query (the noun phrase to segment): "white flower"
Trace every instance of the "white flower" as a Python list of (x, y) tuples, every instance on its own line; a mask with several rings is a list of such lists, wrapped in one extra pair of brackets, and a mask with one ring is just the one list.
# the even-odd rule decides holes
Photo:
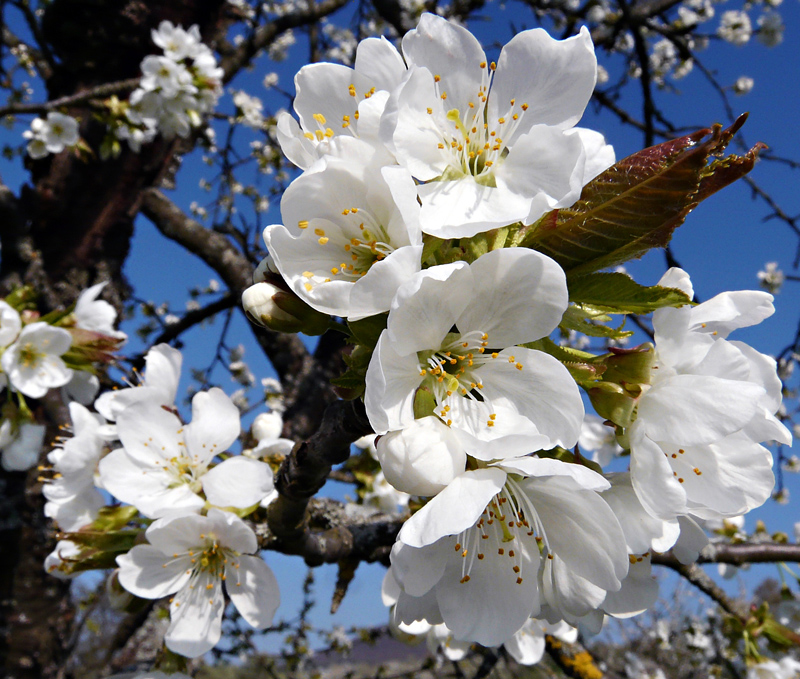
[(388, 483), (383, 472), (378, 472), (375, 476), (372, 482), (372, 489), (364, 494), (363, 500), (365, 505), (370, 505), (376, 507), (381, 511), (385, 513), (394, 513), (398, 511), (402, 511), (407, 508), (410, 498), (409, 494), (398, 490)]
[(425, 496), (433, 496), (446, 487), (455, 477), (464, 472), (467, 458), (463, 448), (457, 437), (441, 420), (434, 416), (428, 416), (414, 421), (402, 430), (390, 432), (379, 439), (376, 448), (377, 456), (387, 481), (398, 490), (414, 495)]
[(69, 579), (75, 576), (77, 573), (71, 573), (68, 562), (71, 558), (80, 556), (81, 551), (81, 547), (69, 540), (60, 540), (56, 545), (55, 550), (45, 558), (44, 565), (45, 571), (50, 574), (59, 579)]
[[(639, 499), (651, 514), (666, 520), (688, 513), (704, 518), (740, 515), (766, 501), (774, 484), (771, 453), (759, 443), (773, 439), (790, 445), (791, 435), (774, 415), (781, 403), (781, 385), (775, 371), (775, 361), (742, 343), (725, 340), (731, 331), (758, 323), (773, 313), (772, 297), (764, 292), (741, 291), (721, 294), (695, 307), (660, 309), (654, 314), (656, 357), (652, 381), (638, 402), (636, 419), (629, 431), (632, 480)], [(682, 289), (691, 297), (691, 284), (683, 271), (671, 268), (659, 284)]]
[(279, 604), (278, 585), (272, 572), (261, 558), (249, 555), (258, 551), (256, 535), (242, 520), (232, 514), (211, 509), (207, 516), (187, 515), (163, 519), (151, 525), (145, 533), (150, 545), (138, 545), (125, 555), (116, 558), (120, 567), (119, 580), (125, 589), (142, 598), (155, 599), (170, 595), (170, 625), (165, 637), (166, 646), (175, 653), (195, 658), (210, 650), (220, 639), (222, 618), (225, 606), (222, 586), (223, 580), (229, 597), (244, 619), (252, 626), (261, 629), (269, 625)]
[[(165, 344), (159, 344), (150, 349), (145, 356), (145, 370), (141, 385), (109, 391), (101, 394), (95, 403), (95, 409), (107, 420), (113, 422), (125, 408), (135, 403), (149, 401), (158, 405), (170, 407), (174, 405), (180, 376), (182, 357), (180, 351)], [(108, 435), (113, 437), (115, 429), (109, 428)]]
[(369, 38), (359, 43), (354, 68), (328, 63), (305, 65), (295, 76), (296, 97), (293, 105), (299, 119), (299, 125), (290, 114), (283, 112), (277, 116), (276, 134), (282, 150), (289, 160), (302, 169), (307, 169), (319, 158), (331, 151), (331, 140), (346, 140), (338, 149), (348, 149), (347, 140), (356, 138), (382, 149), (378, 136), (378, 126), (389, 91), (399, 84), (407, 71), (402, 58), (392, 44), (384, 38)]
[(255, 129), (260, 129), (264, 123), (263, 112), (263, 103), (256, 97), (248, 95), (246, 92), (240, 90), (234, 93), (233, 98), (234, 103), (241, 113), (245, 124)]
[(381, 139), (420, 183), (422, 231), (441, 237), (466, 237), (517, 221), (532, 222), (552, 208), (569, 205), (580, 196), (586, 154), (578, 136), (565, 134), (580, 118), (595, 86), (596, 61), (589, 31), (584, 27), (578, 35), (563, 41), (554, 40), (541, 28), (518, 33), (503, 49), (496, 65), (490, 65), (477, 39), (465, 29), (433, 14), (422, 14), (418, 27), (403, 38), (403, 53), (410, 70), (402, 85), (391, 93), (381, 124)]
[(65, 148), (73, 146), (79, 141), (78, 122), (70, 116), (53, 111), (47, 113), (46, 120), (38, 118), (32, 121), (30, 130), (25, 132), (23, 136), (31, 141), (28, 146), (28, 153), (33, 158), (40, 158), (50, 153), (56, 154), (62, 152)]
[(269, 465), (244, 456), (232, 456), (210, 469), (213, 459), (225, 451), (237, 438), (240, 432), (239, 410), (218, 387), (195, 395), (192, 401), (192, 422), (184, 426), (176, 415), (163, 409), (157, 402), (146, 401), (133, 404), (121, 412), (117, 419), (117, 429), (123, 448), (112, 452), (101, 461), (99, 468), (102, 485), (118, 499), (136, 506), (143, 514), (151, 518), (158, 518), (178, 512), (199, 512), (207, 503), (220, 507), (246, 508), (257, 504), (273, 491), (272, 474)]
[(752, 34), (752, 26), (750, 18), (746, 12), (737, 10), (729, 10), (722, 13), (721, 21), (717, 33), (722, 39), (737, 46), (745, 45), (749, 41)]
[(141, 69), (143, 76), (140, 82), (140, 88), (146, 92), (153, 92), (157, 91), (166, 98), (176, 97), (180, 92), (194, 93), (198, 90), (192, 83), (192, 75), (185, 65), (178, 63), (166, 57), (154, 55), (147, 55), (141, 63)]
[(434, 413), (454, 429), (470, 455), (484, 459), (524, 455), (535, 449), (546, 449), (556, 445), (572, 447), (577, 440), (583, 415), (583, 406), (574, 380), (560, 362), (545, 353), (516, 346), (548, 335), (557, 326), (568, 303), (564, 273), (554, 261), (535, 251), (519, 248), (490, 251), (469, 265), (463, 262), (433, 267), (417, 274), (397, 291), (385, 329), (371, 358), (366, 377), (365, 407), (374, 431), (381, 433), (402, 429), (415, 422), (414, 401), (419, 388), (429, 391), (435, 405)]
[(43, 486), (42, 491), (47, 500), (44, 509), (44, 514), (55, 521), (62, 531), (76, 531), (96, 518), (98, 511), (105, 503), (103, 496), (95, 487), (94, 479), (98, 463), (105, 449), (105, 441), (101, 434), (101, 425), (105, 423), (102, 417), (88, 411), (84, 406), (74, 402), (69, 405), (74, 437), (66, 440), (62, 446), (49, 452), (48, 459), (56, 473), (53, 481)]
[(733, 86), (733, 90), (735, 94), (740, 95), (744, 95), (749, 93), (753, 89), (754, 83), (754, 79), (747, 76), (742, 76), (737, 79)]
[[(539, 582), (540, 567), (546, 569), (545, 586), (555, 590), (547, 599), (559, 596), (579, 608), (587, 595), (571, 586), (559, 573), (577, 576), (602, 592), (619, 590), (628, 567), (625, 539), (612, 510), (597, 491), (608, 488), (608, 481), (583, 466), (529, 457), (501, 461), (490, 466), (464, 472), (406, 522), (391, 553), (392, 575), (402, 588), (394, 614), (401, 623), (425, 618), (431, 625), (443, 620), (458, 639), (476, 641), (488, 647), (504, 643), (540, 610), (543, 596)], [(554, 558), (563, 566), (559, 572), (549, 570)]]
[(68, 383), (72, 377), (73, 371), (67, 367), (61, 357), (71, 347), (72, 337), (67, 330), (56, 328), (44, 322), (35, 322), (24, 327), (15, 342), (7, 348), (0, 359), (0, 363), (12, 386), (23, 394), (32, 398), (42, 398), (50, 388), (59, 387)]
[(165, 56), (174, 61), (178, 62), (195, 55), (197, 51), (197, 47), (201, 39), (198, 25), (192, 25), (188, 31), (179, 26), (175, 26), (169, 21), (162, 21), (159, 25), (157, 30), (151, 30), (152, 41), (164, 50)]
[(76, 302), (73, 314), (78, 328), (92, 331), (123, 340), (127, 338), (126, 333), (115, 330), (116, 311), (112, 305), (105, 301), (97, 299), (108, 282), (107, 281), (95, 285), (81, 292)]
[(765, 263), (764, 269), (758, 272), (757, 276), (760, 282), (760, 286), (772, 294), (777, 294), (784, 283), (785, 275), (779, 267), (777, 262), (774, 261)]
[(44, 440), (46, 428), (42, 425), (27, 423), (21, 424), (15, 433), (12, 423), (8, 420), (4, 420), (0, 429), (0, 449), (2, 453), (2, 467), (7, 471), (25, 471), (36, 465)]
[(576, 643), (579, 630), (562, 621), (554, 624), (531, 618), (515, 634), (511, 639), (505, 642), (504, 647), (511, 657), (520, 664), (528, 666), (536, 664), (542, 659), (545, 649), (545, 634), (567, 643)]
[(388, 310), (397, 288), (421, 268), (422, 236), (419, 225), (419, 208), (413, 178), (400, 167), (379, 167), (372, 146), (357, 144), (348, 162), (330, 158), (294, 181), (286, 191), (281, 202), (282, 215), (285, 226), (273, 225), (264, 230), (264, 240), (281, 274), (293, 291), (311, 306), (321, 312), (356, 320)]
[(19, 334), (22, 324), (19, 314), (14, 308), (4, 301), (0, 300), (0, 348), (5, 348), (15, 340)]
[(772, 47), (776, 46), (782, 42), (785, 28), (781, 15), (777, 12), (773, 11), (767, 11), (759, 17), (757, 22), (758, 26), (757, 37), (760, 42), (768, 47)]

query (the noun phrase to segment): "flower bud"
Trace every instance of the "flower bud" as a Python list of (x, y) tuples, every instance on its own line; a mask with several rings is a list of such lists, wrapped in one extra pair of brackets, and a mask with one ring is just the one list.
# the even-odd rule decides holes
[(242, 296), (242, 304), (245, 312), (251, 322), (274, 331), (290, 333), (302, 332), (308, 335), (319, 335), (325, 332), (329, 326), (329, 317), (311, 308), (292, 292), (283, 290), (268, 282), (260, 282), (246, 289)]
[(273, 440), (280, 438), (283, 426), (283, 422), (280, 412), (260, 413), (255, 419), (251, 427), (251, 432), (256, 441)]
[(458, 475), (464, 472), (466, 465), (466, 453), (454, 433), (434, 415), (416, 420), (407, 428), (389, 433), (379, 439), (377, 445), (377, 455), (387, 481), (397, 489), (413, 495), (433, 496), (443, 489)]
[(272, 256), (268, 254), (259, 264), (256, 268), (253, 274), (253, 283), (265, 282), (271, 275), (280, 275), (278, 268)]

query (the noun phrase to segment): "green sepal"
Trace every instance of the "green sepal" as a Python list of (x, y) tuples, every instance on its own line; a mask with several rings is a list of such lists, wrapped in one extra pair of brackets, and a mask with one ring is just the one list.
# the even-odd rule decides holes
[(590, 306), (594, 309), (611, 313), (623, 313), (646, 314), (663, 307), (676, 307), (691, 303), (690, 298), (683, 292), (677, 289), (658, 286), (643, 286), (637, 283), (627, 274), (616, 272), (612, 273), (591, 273), (569, 279), (568, 284), (570, 301)]
[(424, 233), (423, 238), (423, 250), (421, 258), (421, 262), (424, 264), (431, 260), (431, 266), (439, 263), (437, 260), (436, 255), (443, 247), (447, 241)]
[(589, 305), (579, 304), (571, 304), (565, 312), (559, 325), (564, 329), (577, 331), (589, 336), (616, 339), (626, 338), (634, 335), (633, 331), (623, 331), (624, 322), (617, 328), (612, 328), (601, 324), (612, 320), (605, 310), (595, 308)]
[[(634, 385), (650, 384), (652, 377), (652, 367), (655, 360), (654, 346), (650, 343), (646, 343), (629, 349), (619, 348), (614, 348), (605, 360), (606, 370), (603, 376), (604, 381), (617, 383), (623, 385), (630, 391)], [(638, 394), (641, 390), (639, 385), (635, 389)]]
[(90, 525), (91, 530), (99, 532), (110, 531), (115, 531), (120, 529), (127, 525), (137, 517), (139, 513), (135, 506), (125, 505), (103, 507), (99, 510), (98, 515)]
[(361, 319), (357, 321), (348, 321), (347, 324), (354, 342), (367, 347), (374, 348), (381, 334), (387, 325), (388, 316), (388, 312)]
[(415, 419), (419, 419), (435, 414), (436, 402), (434, 396), (426, 387), (421, 387), (416, 390), (414, 401), (414, 415)]
[(356, 345), (349, 354), (343, 353), (343, 359), (348, 368), (343, 374), (331, 380), (337, 394), (345, 400), (352, 400), (364, 394), (366, 372), (373, 352), (373, 348), (360, 345)]
[(568, 347), (563, 347), (546, 337), (539, 340), (521, 345), (521, 346), (549, 354), (561, 362), (567, 369), (577, 384), (586, 388), (601, 379), (606, 367), (601, 357), (590, 353)]
[(630, 425), (637, 400), (629, 394), (622, 386), (609, 382), (600, 381), (590, 388), (586, 390), (593, 406), (598, 415), (620, 426), (626, 427)]
[(465, 255), (462, 261), (472, 262), (488, 252), (506, 247), (509, 231), (509, 227), (502, 227), (478, 234), (474, 237), (461, 239), (460, 243)]
[(28, 309), (34, 309), (37, 295), (34, 289), (28, 285), (24, 285), (14, 289), (11, 293), (4, 298), (4, 301), (19, 312)]

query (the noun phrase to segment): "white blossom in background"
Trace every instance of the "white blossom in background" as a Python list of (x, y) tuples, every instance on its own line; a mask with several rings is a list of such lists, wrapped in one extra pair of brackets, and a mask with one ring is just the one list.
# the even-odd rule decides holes
[(54, 473), (53, 480), (43, 486), (42, 491), (47, 501), (44, 508), (44, 514), (55, 521), (61, 530), (67, 532), (76, 531), (95, 519), (100, 508), (105, 505), (105, 499), (95, 486), (95, 477), (98, 465), (106, 446), (101, 427), (106, 421), (99, 415), (92, 413), (78, 403), (72, 402), (69, 407), (73, 436), (48, 454), (48, 460), (52, 465)]
[(19, 313), (5, 301), (0, 300), (0, 349), (4, 349), (16, 340), (22, 327), (22, 322)]
[(787, 656), (778, 661), (772, 660), (766, 660), (757, 664), (747, 667), (747, 679), (798, 679), (800, 676), (800, 663), (792, 658)]
[(772, 261), (765, 264), (764, 269), (758, 272), (757, 276), (759, 280), (761, 287), (772, 294), (777, 294), (780, 290), (785, 280), (785, 274), (779, 267), (778, 262)]
[(151, 401), (135, 403), (121, 412), (117, 418), (117, 431), (123, 448), (114, 451), (101, 460), (99, 468), (102, 486), (118, 499), (133, 505), (148, 518), (158, 518), (177, 513), (199, 512), (208, 504), (223, 508), (232, 507), (243, 509), (256, 505), (273, 492), (273, 476), (269, 465), (242, 455), (234, 455), (215, 465), (211, 464), (216, 456), (225, 453), (240, 433), (239, 411), (230, 398), (216, 387), (206, 392), (200, 392), (192, 398), (192, 422), (184, 425), (177, 416)]
[(76, 145), (80, 139), (77, 120), (70, 116), (54, 111), (49, 111), (46, 119), (38, 118), (32, 120), (30, 130), (23, 133), (23, 137), (29, 140), (27, 151), (30, 157), (36, 159), (42, 158), (49, 154), (61, 153), (64, 149)]
[(105, 281), (90, 287), (82, 292), (77, 299), (73, 313), (77, 327), (83, 329), (103, 334), (113, 338), (123, 340), (127, 339), (127, 334), (114, 328), (117, 312), (111, 304), (98, 298), (109, 281)]
[(752, 35), (752, 24), (749, 16), (746, 12), (738, 10), (727, 10), (722, 14), (719, 26), (717, 30), (718, 36), (727, 42), (737, 46), (742, 46), (748, 43)]
[(279, 602), (278, 584), (267, 564), (257, 555), (258, 545), (255, 534), (243, 521), (233, 514), (211, 508), (207, 516), (185, 515), (162, 519), (151, 525), (144, 534), (150, 544), (136, 546), (126, 554), (117, 558), (120, 585), (136, 596), (148, 599), (157, 599), (170, 595), (170, 625), (165, 637), (165, 646), (176, 653), (190, 657), (200, 656), (214, 647), (221, 637), (221, 625), (225, 604), (223, 582), (228, 595), (243, 618), (255, 628), (262, 629), (271, 623)]
[(768, 47), (774, 47), (780, 44), (783, 40), (783, 36), (785, 29), (782, 17), (777, 11), (767, 11), (760, 16), (757, 21), (758, 28), (756, 35), (757, 39), (763, 44)]
[(261, 129), (264, 123), (263, 110), (263, 104), (258, 97), (252, 96), (241, 90), (234, 92), (233, 101), (243, 119), (244, 123), (248, 126), (255, 129)]
[(678, 14), (685, 27), (694, 26), (709, 20), (714, 17), (715, 11), (711, 0), (687, 0), (678, 6)]
[(25, 471), (37, 465), (41, 448), (43, 444), (46, 430), (45, 426), (28, 422), (20, 424), (15, 431), (13, 422), (5, 419), (0, 426), (0, 450), (2, 467), (7, 471)]
[(407, 510), (409, 501), (411, 496), (407, 493), (398, 490), (391, 484), (387, 481), (383, 472), (378, 472), (374, 477), (372, 481), (371, 490), (366, 491), (363, 498), (364, 504), (375, 507), (385, 513), (394, 513)]
[(45, 571), (51, 575), (59, 579), (68, 579), (74, 577), (75, 574), (71, 573), (67, 562), (72, 558), (78, 558), (81, 552), (81, 548), (74, 542), (67, 540), (59, 540), (56, 545), (55, 549), (45, 558), (44, 565)]
[(735, 82), (733, 86), (733, 90), (735, 94), (740, 95), (744, 95), (749, 93), (753, 89), (754, 83), (754, 79), (750, 77), (746, 76), (740, 76)]
[(584, 455), (586, 450), (592, 453), (591, 459), (603, 467), (607, 465), (616, 457), (622, 454), (623, 450), (616, 440), (616, 434), (614, 426), (606, 426), (603, 419), (588, 412), (584, 417), (578, 442), (580, 449)]
[(579, 135), (565, 134), (581, 117), (596, 83), (596, 59), (588, 30), (561, 42), (552, 38), (541, 28), (518, 33), (503, 49), (496, 65), (490, 63), (476, 38), (464, 28), (432, 14), (423, 14), (417, 27), (403, 37), (403, 54), (410, 70), (403, 83), (391, 93), (381, 124), (381, 138), (398, 160), (420, 183), (422, 231), (440, 237), (466, 237), (518, 221), (531, 223), (551, 208), (573, 204), (582, 190), (586, 154)]
[[(435, 404), (434, 413), (459, 436), (468, 454), (485, 460), (527, 454), (532, 450), (560, 445), (570, 448), (577, 442), (584, 411), (577, 386), (562, 364), (543, 352), (516, 346), (548, 335), (557, 326), (568, 303), (564, 272), (553, 260), (537, 252), (521, 248), (490, 251), (471, 264), (460, 262), (422, 270), (401, 287), (393, 300), (387, 326), (380, 337), (367, 370), (365, 400), (366, 411), (375, 432), (382, 433), (403, 429), (415, 422), (414, 401), (419, 387), (428, 388)], [(518, 314), (518, 308), (530, 300), (530, 313)], [(473, 390), (480, 394), (480, 400), (472, 395)]]
[(0, 360), (0, 364), (13, 388), (31, 398), (42, 398), (50, 388), (61, 387), (68, 383), (73, 376), (73, 372), (60, 357), (69, 350), (72, 344), (72, 337), (68, 331), (61, 328), (56, 328), (45, 322), (34, 322), (23, 327), (14, 343), (7, 347)]

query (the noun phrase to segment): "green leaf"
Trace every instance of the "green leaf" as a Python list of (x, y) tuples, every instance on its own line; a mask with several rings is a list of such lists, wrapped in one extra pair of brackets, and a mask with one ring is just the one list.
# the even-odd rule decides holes
[(646, 287), (639, 284), (626, 274), (616, 273), (593, 273), (571, 278), (568, 284), (570, 301), (591, 305), (595, 309), (613, 313), (625, 313), (646, 314), (659, 308), (685, 305), (691, 302), (684, 292), (676, 289), (657, 286)]
[(585, 186), (580, 200), (572, 206), (549, 213), (539, 221), (539, 225), (522, 239), (520, 245), (533, 248), (551, 257), (560, 264), (570, 278), (610, 267), (640, 257), (651, 248), (667, 246), (674, 231), (701, 201), (751, 171), (762, 145), (757, 143), (746, 155), (709, 160), (720, 155), (746, 120), (746, 113), (725, 131), (719, 125), (643, 150), (620, 161)]
[(569, 347), (564, 347), (557, 344), (550, 339), (546, 337), (539, 340), (522, 345), (522, 346), (549, 354), (561, 362), (567, 369), (578, 384), (586, 388), (590, 387), (601, 378), (605, 368), (603, 357)]
[(505, 247), (508, 239), (509, 231), (509, 227), (503, 227), (478, 234), (474, 237), (461, 239), (460, 243), (465, 253), (464, 260), (470, 263), (476, 260), (481, 256), (491, 251)]
[(589, 336), (617, 339), (633, 336), (633, 331), (625, 331), (621, 330), (623, 324), (618, 328), (612, 328), (602, 324), (612, 319), (603, 310), (594, 308), (588, 305), (572, 304), (566, 310), (561, 320), (560, 327), (570, 330), (574, 330)]
[(348, 321), (348, 326), (352, 336), (356, 343), (372, 348), (376, 345), (380, 335), (387, 325), (388, 313), (377, 314), (357, 321)]

